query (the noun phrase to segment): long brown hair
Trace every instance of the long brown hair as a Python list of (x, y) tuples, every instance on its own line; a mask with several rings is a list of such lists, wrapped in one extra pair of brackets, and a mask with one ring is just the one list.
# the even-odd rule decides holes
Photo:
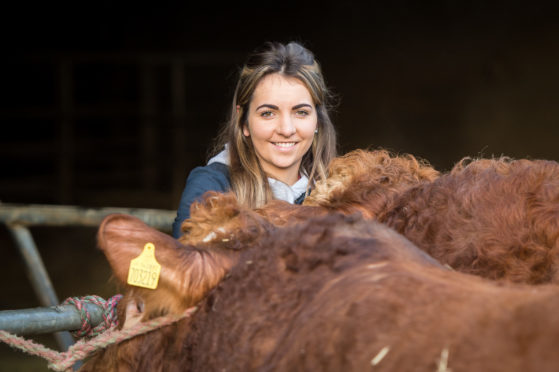
[(317, 112), (317, 131), (310, 149), (302, 158), (301, 169), (309, 178), (309, 192), (317, 180), (326, 179), (328, 164), (337, 155), (335, 129), (331, 121), (329, 113), (331, 106), (332, 95), (326, 85), (318, 62), (314, 57), (313, 53), (297, 42), (291, 42), (285, 45), (277, 42), (267, 42), (249, 56), (241, 71), (235, 90), (229, 119), (219, 135), (214, 153), (221, 151), (227, 143), (229, 149), (231, 186), (240, 202), (251, 207), (259, 207), (271, 200), (272, 196), (266, 174), (261, 168), (250, 138), (243, 136), (243, 125), (246, 124), (249, 105), (255, 88), (264, 76), (275, 73), (299, 79), (307, 88), (311, 95)]

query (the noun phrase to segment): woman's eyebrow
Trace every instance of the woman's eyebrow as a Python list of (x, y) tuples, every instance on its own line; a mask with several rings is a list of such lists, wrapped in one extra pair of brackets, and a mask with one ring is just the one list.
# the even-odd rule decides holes
[[(279, 110), (279, 107), (275, 105), (269, 104), (262, 104), (255, 109), (258, 110), (262, 108), (269, 108), (275, 110)], [(303, 107), (307, 107), (312, 108), (312, 105), (305, 103), (300, 103), (302, 104), (298, 104), (292, 107), (292, 110), (296, 110)]]
[(304, 107), (307, 107), (312, 108), (312, 105), (306, 103), (303, 103), (296, 105), (291, 108), (294, 110)]
[(279, 110), (279, 107), (274, 105), (268, 104), (263, 104), (259, 106), (255, 109), (258, 110), (261, 108), (265, 107), (276, 110)]

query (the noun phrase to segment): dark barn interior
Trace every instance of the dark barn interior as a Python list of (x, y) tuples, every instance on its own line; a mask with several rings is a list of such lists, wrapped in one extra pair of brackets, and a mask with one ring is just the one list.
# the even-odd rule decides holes
[[(89, 207), (127, 207), (175, 210), (189, 170), (205, 162), (213, 139), (227, 115), (236, 74), (247, 53), (265, 41), (300, 41), (316, 54), (329, 85), (338, 98), (333, 118), (339, 135), (340, 154), (358, 148), (384, 148), (401, 153), (411, 153), (432, 163), (438, 170), (447, 170), (464, 156), (559, 159), (559, 105), (559, 60), (557, 11), (551, 2), (439, 1), (356, 2), (338, 1), (306, 2), (218, 3), (162, 2), (155, 4), (100, 2), (89, 4), (54, 5), (48, 2), (4, 6), (2, 32), (4, 54), (0, 67), (0, 169), (0, 203), (71, 205)], [(59, 298), (97, 294), (106, 298), (116, 292), (108, 267), (95, 245), (95, 228), (36, 228), (32, 231)], [(1, 275), (1, 310), (38, 306), (9, 233), (0, 225), (0, 242), (6, 266)], [(46, 362), (0, 346), (0, 370), (46, 371)], [(55, 348), (48, 335), (37, 338)]]

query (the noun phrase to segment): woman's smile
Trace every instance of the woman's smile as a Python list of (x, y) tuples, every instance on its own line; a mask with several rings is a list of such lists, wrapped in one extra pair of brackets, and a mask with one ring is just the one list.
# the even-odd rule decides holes
[(278, 147), (283, 150), (289, 150), (294, 148), (297, 143), (295, 142), (272, 142), (272, 144)]

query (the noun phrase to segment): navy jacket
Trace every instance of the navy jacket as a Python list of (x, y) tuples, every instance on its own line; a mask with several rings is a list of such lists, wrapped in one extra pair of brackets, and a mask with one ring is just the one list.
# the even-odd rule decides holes
[(181, 228), (182, 222), (190, 217), (190, 207), (192, 203), (200, 199), (203, 194), (207, 191), (225, 192), (230, 190), (231, 186), (228, 165), (215, 162), (208, 165), (194, 168), (190, 173), (187, 179), (185, 187), (183, 191), (173, 226), (173, 237), (178, 238), (182, 235)]

